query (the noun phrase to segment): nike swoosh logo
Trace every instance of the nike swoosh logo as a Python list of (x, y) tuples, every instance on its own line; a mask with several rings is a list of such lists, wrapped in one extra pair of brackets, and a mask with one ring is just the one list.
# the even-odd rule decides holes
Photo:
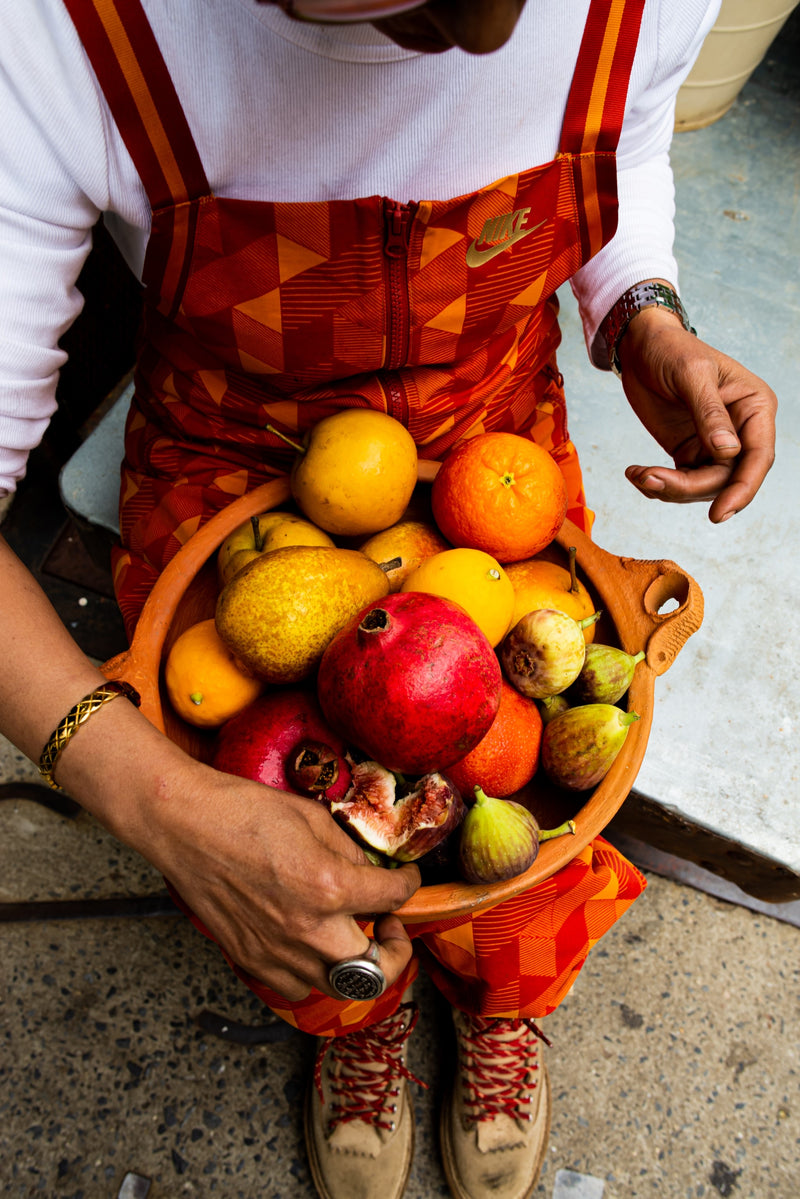
[(484, 249), (477, 249), (477, 238), (468, 248), (465, 259), (467, 267), (476, 267), (492, 259), (497, 255), (506, 251), (514, 244), (537, 230), (546, 223), (544, 219), (536, 225), (529, 228), (524, 228), (512, 233), (502, 241), (494, 245), (491, 245)]

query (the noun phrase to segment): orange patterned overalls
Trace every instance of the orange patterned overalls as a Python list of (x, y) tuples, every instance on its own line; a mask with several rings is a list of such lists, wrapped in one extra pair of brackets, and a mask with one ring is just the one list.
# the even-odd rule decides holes
[[(559, 336), (555, 291), (613, 236), (617, 219), (615, 155), (644, 0), (591, 0), (556, 159), (450, 200), (403, 202), (378, 196), (324, 202), (276, 203), (215, 197), (161, 53), (139, 0), (64, 0), (151, 201), (152, 225), (145, 263), (146, 304), (134, 399), (127, 425), (120, 508), (123, 547), (115, 561), (115, 586), (129, 632), (159, 572), (201, 523), (235, 498), (288, 467), (290, 451), (265, 426), (301, 434), (323, 416), (343, 407), (366, 406), (390, 413), (409, 427), (423, 457), (441, 459), (457, 441), (487, 430), (510, 430), (548, 447), (568, 481), (571, 519), (590, 528), (577, 456), (568, 436), (563, 388), (555, 357)], [(396, 985), (372, 1003), (339, 1003), (315, 991), (303, 1002), (290, 1004), (230, 964), (275, 1011), (304, 1030), (321, 1036), (353, 1031), (392, 1012), (422, 959), (437, 985), (456, 1006), (486, 1016), (545, 1016), (563, 999), (592, 946), (644, 889), (642, 876), (600, 837), (551, 879), (485, 913), (409, 927), (418, 951)]]

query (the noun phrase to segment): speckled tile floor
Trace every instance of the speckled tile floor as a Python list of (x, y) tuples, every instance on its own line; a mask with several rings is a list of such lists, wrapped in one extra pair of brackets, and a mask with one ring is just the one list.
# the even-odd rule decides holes
[[(255, 1046), (228, 1043), (199, 1026), (198, 1016), (208, 1010), (248, 1026), (263, 1026), (267, 1013), (226, 969), (215, 949), (178, 916), (17, 923), (2, 927), (0, 1194), (15, 1198), (114, 1199), (128, 1170), (152, 1180), (150, 1199), (187, 1195), (228, 1199), (314, 1199), (305, 1161), (301, 1109), (314, 1046), (303, 1036)], [(569, 997), (545, 1023), (555, 1104), (551, 1146), (536, 1197), (550, 1199), (557, 1170), (568, 1169), (604, 1182), (603, 1199), (685, 1199), (729, 1195), (744, 1199), (796, 1199), (800, 1192), (800, 976), (797, 929), (651, 874), (647, 891), (592, 954)], [(121, 848), (84, 815), (70, 822), (25, 800), (2, 804), (3, 880), (0, 899), (153, 893), (161, 880), (134, 854)], [(436, 1111), (451, 1068), (448, 1015), (426, 979), (416, 987), (422, 1017), (410, 1045), (410, 1066), (431, 1088), (416, 1091), (417, 1150), (407, 1199), (447, 1196), (436, 1139)]]
[[(314, 1199), (302, 1141), (302, 1099), (314, 1053), (310, 1040), (296, 1034), (261, 1045), (230, 1043), (201, 1027), (201, 1012), (278, 1034), (259, 1002), (231, 976), (216, 950), (177, 915), (0, 924), (0, 1194), (11, 1199), (116, 1199), (128, 1171), (150, 1180), (149, 1199)], [(553, 1137), (535, 1198), (613, 1199), (798, 1199), (800, 1192), (800, 958), (797, 928), (650, 873), (645, 894), (592, 953), (571, 994), (544, 1026), (554, 1045), (547, 1053), (554, 1094)], [(158, 894), (162, 880), (135, 854), (117, 844), (84, 813), (70, 820), (14, 795), (0, 803), (0, 901)], [(435, 1116), (452, 1067), (449, 1018), (431, 985), (423, 978), (415, 991), (422, 1017), (410, 1044), (409, 1067), (430, 1086), (414, 1092), (418, 1145), (406, 1199), (434, 1199), (448, 1194), (439, 1158)], [(35, 782), (37, 772), (14, 749), (0, 740), (0, 783)]]

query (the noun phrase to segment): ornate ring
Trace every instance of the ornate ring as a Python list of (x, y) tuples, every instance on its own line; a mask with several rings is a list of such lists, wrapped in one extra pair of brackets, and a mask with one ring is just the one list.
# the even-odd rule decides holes
[(384, 973), (378, 964), (381, 949), (374, 940), (370, 940), (368, 948), (364, 954), (337, 962), (330, 968), (328, 976), (332, 989), (344, 999), (361, 1001), (375, 999), (384, 992), (387, 982)]

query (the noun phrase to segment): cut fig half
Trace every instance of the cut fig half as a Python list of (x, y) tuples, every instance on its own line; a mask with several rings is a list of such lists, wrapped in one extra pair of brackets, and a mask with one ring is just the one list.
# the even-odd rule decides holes
[(352, 765), (352, 784), (344, 799), (331, 803), (331, 811), (340, 823), (363, 844), (396, 861), (406, 862), (415, 861), (439, 846), (461, 822), (466, 810), (460, 793), (446, 777), (436, 772), (430, 773), (403, 787), (398, 795), (397, 776), (373, 760)]

